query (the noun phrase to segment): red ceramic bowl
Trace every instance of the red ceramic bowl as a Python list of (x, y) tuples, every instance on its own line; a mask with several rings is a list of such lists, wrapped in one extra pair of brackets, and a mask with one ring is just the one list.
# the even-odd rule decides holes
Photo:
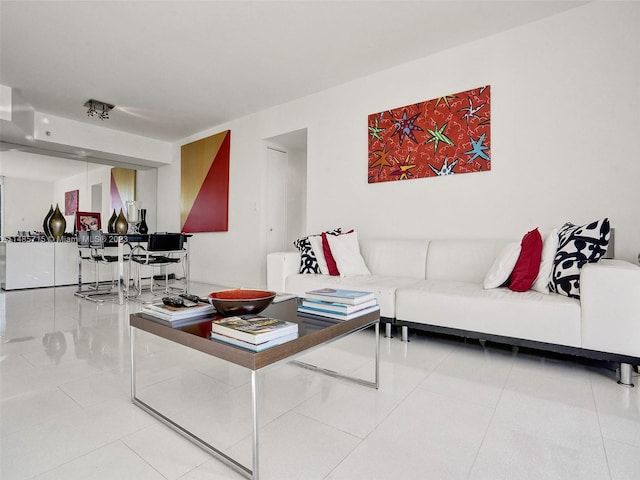
[(272, 302), (277, 293), (271, 291), (244, 289), (233, 289), (231, 290), (226, 290), (210, 293), (208, 297), (220, 315), (228, 316), (248, 314), (256, 314), (267, 308)]

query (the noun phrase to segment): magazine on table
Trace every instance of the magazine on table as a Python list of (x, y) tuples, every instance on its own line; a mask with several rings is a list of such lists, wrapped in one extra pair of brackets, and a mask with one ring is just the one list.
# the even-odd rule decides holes
[(278, 303), (292, 299), (297, 298), (297, 295), (295, 294), (283, 292), (276, 292), (276, 295), (273, 301), (273, 303)]
[(303, 299), (301, 303), (302, 306), (323, 311), (340, 313), (345, 314), (349, 314), (378, 304), (375, 298), (374, 299), (355, 305), (317, 300), (307, 299)]
[(336, 312), (323, 311), (318, 309), (306, 307), (302, 305), (297, 308), (298, 315), (309, 315), (325, 317), (334, 319), (339, 320), (347, 320), (355, 318), (374, 312), (379, 311), (379, 305), (375, 304), (375, 305), (347, 314)]
[(309, 291), (305, 293), (305, 299), (319, 300), (337, 303), (341, 303), (354, 305), (366, 302), (376, 298), (373, 292), (369, 292), (345, 289), (325, 288)]
[(298, 333), (297, 331), (290, 334), (281, 336), (258, 344), (255, 344), (217, 333), (212, 332), (210, 336), (213, 339), (250, 350), (255, 352), (259, 352), (267, 349), (287, 342), (298, 338)]
[(201, 316), (208, 314), (215, 313), (215, 309), (213, 305), (206, 303), (201, 303), (191, 306), (179, 306), (167, 305), (161, 302), (144, 306), (141, 310), (141, 313), (167, 320), (175, 320)]
[(272, 339), (298, 332), (298, 324), (278, 319), (251, 314), (229, 317), (212, 321), (211, 332), (224, 335), (251, 343), (256, 344), (262, 343)]
[(148, 313), (143, 309), (140, 313), (143, 317), (161, 324), (175, 328), (201, 322), (206, 321), (211, 317), (211, 313), (207, 313), (201, 314), (194, 316), (174, 318), (164, 317), (159, 314), (153, 313)]

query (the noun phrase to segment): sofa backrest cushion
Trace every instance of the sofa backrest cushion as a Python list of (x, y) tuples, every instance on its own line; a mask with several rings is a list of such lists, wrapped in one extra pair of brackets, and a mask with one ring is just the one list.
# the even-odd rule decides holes
[(373, 275), (379, 275), (405, 277), (420, 279), (425, 279), (425, 269), (428, 245), (430, 243), (426, 240), (392, 239), (360, 239), (360, 250), (367, 266)]
[(450, 280), (467, 282), (482, 283), (494, 260), (500, 252), (510, 241), (506, 240), (430, 240), (429, 245), (426, 264), (426, 279), (433, 280)]

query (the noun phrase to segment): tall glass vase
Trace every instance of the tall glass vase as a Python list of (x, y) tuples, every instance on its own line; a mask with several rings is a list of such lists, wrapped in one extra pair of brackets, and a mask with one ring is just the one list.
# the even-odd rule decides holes
[(130, 233), (138, 233), (139, 216), (140, 202), (133, 200), (131, 201), (126, 201), (126, 218), (128, 222)]

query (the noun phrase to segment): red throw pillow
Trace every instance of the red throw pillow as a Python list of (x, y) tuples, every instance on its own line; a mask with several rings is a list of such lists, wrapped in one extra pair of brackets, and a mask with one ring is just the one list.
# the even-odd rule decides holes
[(539, 272), (543, 242), (540, 233), (537, 228), (524, 235), (521, 244), (521, 251), (515, 266), (512, 272), (508, 288), (513, 291), (522, 292), (529, 290), (537, 277)]
[[(322, 232), (322, 243), (323, 251), (328, 270), (330, 275), (335, 276), (339, 276), (340, 274), (335, 260), (332, 254), (327, 238), (326, 232)], [(352, 229), (347, 232), (336, 234), (337, 235), (341, 235), (347, 233), (351, 233), (355, 230)]]
[(323, 251), (328, 270), (330, 275), (334, 276), (338, 276), (339, 274), (335, 260), (331, 252), (329, 244), (328, 245), (327, 235), (324, 231), (322, 234), (322, 243)]

